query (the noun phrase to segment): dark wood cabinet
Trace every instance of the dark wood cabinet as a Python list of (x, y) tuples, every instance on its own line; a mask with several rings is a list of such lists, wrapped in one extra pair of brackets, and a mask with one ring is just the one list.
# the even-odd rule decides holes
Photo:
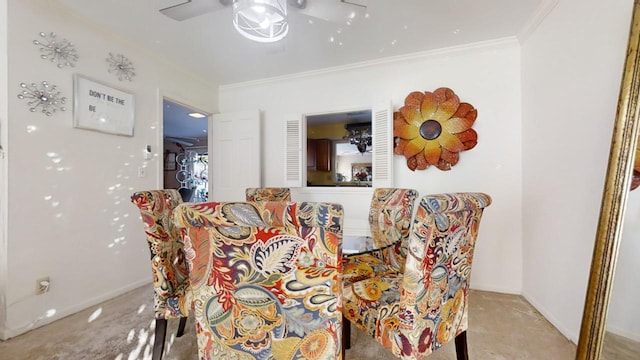
[(316, 140), (314, 139), (307, 139), (307, 169), (312, 171), (316, 169)]
[(307, 139), (307, 170), (324, 171), (331, 171), (331, 141), (328, 139)]
[(331, 141), (327, 139), (318, 139), (316, 145), (316, 171), (331, 171)]

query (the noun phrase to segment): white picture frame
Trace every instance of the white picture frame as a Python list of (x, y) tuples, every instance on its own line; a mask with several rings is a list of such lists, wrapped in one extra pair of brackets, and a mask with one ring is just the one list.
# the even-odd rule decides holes
[(78, 128), (92, 130), (105, 133), (129, 136), (134, 136), (135, 100), (133, 94), (79, 74), (74, 74), (74, 114), (73, 127)]

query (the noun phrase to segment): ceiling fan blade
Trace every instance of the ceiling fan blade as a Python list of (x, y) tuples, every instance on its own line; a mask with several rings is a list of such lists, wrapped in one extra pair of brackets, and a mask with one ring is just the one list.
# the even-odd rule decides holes
[(175, 20), (180, 21), (188, 19), (210, 12), (216, 11), (224, 8), (227, 1), (205, 0), (187, 0), (172, 6), (168, 7), (159, 10), (161, 13)]
[(366, 0), (308, 0), (304, 7), (296, 10), (300, 13), (312, 17), (335, 23), (345, 23), (356, 17), (364, 16), (366, 9)]
[(188, 138), (176, 137), (166, 136), (164, 139), (167, 141), (174, 142), (184, 146), (192, 146), (199, 141), (198, 140), (197, 138)]

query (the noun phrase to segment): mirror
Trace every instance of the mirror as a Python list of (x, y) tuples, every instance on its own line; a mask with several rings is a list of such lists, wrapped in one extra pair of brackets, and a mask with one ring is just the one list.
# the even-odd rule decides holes
[(640, 263), (636, 260), (640, 258), (640, 243), (637, 239), (640, 234), (640, 191), (631, 191), (627, 203), (623, 220), (623, 227), (616, 259), (616, 268), (613, 278), (613, 285), (606, 319), (602, 349), (601, 359), (637, 359), (640, 352), (640, 309), (637, 305), (640, 294), (640, 289), (638, 285), (637, 276), (640, 272)]
[(638, 50), (640, 39), (640, 4), (636, 1), (634, 6), (626, 58), (611, 146), (603, 196), (586, 297), (576, 359), (599, 359), (601, 355), (605, 336), (607, 314), (611, 296), (620, 243), (622, 236), (623, 223), (632, 177), (633, 157), (637, 146), (638, 128), (638, 104), (640, 93), (640, 60)]
[(371, 110), (363, 110), (347, 112), (322, 114), (306, 116), (307, 142), (306, 152), (307, 166), (307, 187), (329, 187), (342, 186), (371, 187), (373, 178), (372, 169), (372, 156), (373, 152), (372, 141)]

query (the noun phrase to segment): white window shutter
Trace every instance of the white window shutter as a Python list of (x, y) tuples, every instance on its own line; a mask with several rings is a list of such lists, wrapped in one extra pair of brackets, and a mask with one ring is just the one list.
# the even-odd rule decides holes
[(393, 187), (393, 122), (391, 105), (390, 102), (375, 105), (372, 112), (373, 152), (372, 168), (373, 166), (373, 188)]
[(302, 187), (302, 181), (302, 116), (289, 116), (286, 121), (285, 128), (285, 179), (285, 186), (290, 187)]

